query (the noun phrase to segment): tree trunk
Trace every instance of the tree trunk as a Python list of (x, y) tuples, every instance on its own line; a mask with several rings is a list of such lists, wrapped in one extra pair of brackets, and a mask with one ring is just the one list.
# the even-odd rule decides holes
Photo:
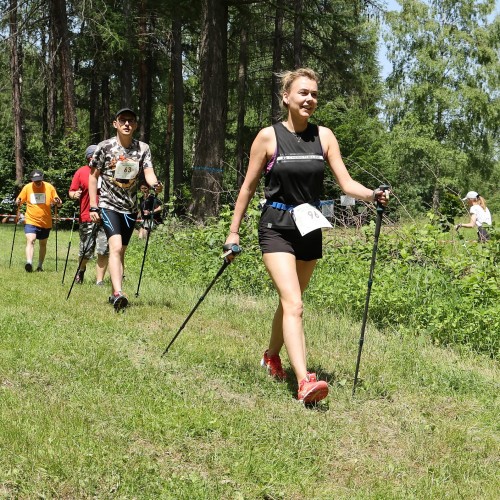
[(54, 34), (53, 21), (49, 15), (48, 48), (47, 80), (47, 113), (46, 111), (47, 129), (46, 146), (49, 157), (51, 156), (53, 140), (56, 132), (57, 108), (57, 87), (56, 52), (56, 40)]
[[(132, 77), (133, 73), (132, 56), (133, 39), (135, 39), (135, 31), (134, 29), (135, 23), (131, 23), (125, 31), (125, 36), (126, 44), (121, 56), (120, 75), (121, 73), (120, 84), (120, 108), (133, 106), (132, 95)], [(132, 17), (131, 0), (122, 0), (122, 8), (124, 19), (131, 19)]]
[(23, 58), (22, 46), (19, 40), (19, 26), (17, 17), (18, 11), (17, 0), (11, 0), (9, 7), (9, 32), (11, 48), (11, 61), (12, 98), (13, 100), (12, 106), (14, 125), (14, 138), (16, 177), (15, 183), (17, 187), (21, 187), (23, 183), (24, 169), (24, 135), (23, 131), (24, 125), (22, 106), (22, 87), (21, 89)]
[(172, 22), (172, 71), (174, 95), (173, 103), (174, 109), (174, 144), (173, 148), (174, 152), (173, 195), (177, 198), (177, 205), (183, 202), (181, 186), (183, 181), (184, 165), (184, 151), (183, 147), (184, 139), (184, 85), (182, 73), (182, 24), (179, 16), (175, 16)]
[(77, 130), (77, 122), (75, 102), (74, 81), (71, 60), (72, 62), (67, 23), (66, 5), (64, 0), (50, 0), (50, 16), (52, 23), (54, 40), (58, 43), (57, 50), (63, 100), (64, 131), (66, 135)]
[(139, 34), (138, 38), (139, 42), (139, 79), (138, 79), (140, 110), (139, 135), (140, 140), (148, 143), (150, 138), (152, 111), (152, 67), (153, 63), (151, 45), (150, 41), (151, 37), (151, 31), (150, 27), (151, 21), (145, 0), (141, 0), (139, 4)]
[(294, 55), (294, 68), (296, 69), (302, 67), (302, 39), (303, 25), (302, 21), (303, 17), (303, 0), (295, 0), (294, 11), (294, 37), (293, 41)]
[(200, 110), (200, 116), (191, 187), (193, 199), (191, 211), (195, 219), (201, 221), (207, 218), (218, 214), (222, 181), (225, 132), (227, 113), (227, 32), (228, 10), (225, 0), (202, 0), (202, 26), (200, 50), (201, 93)]
[(273, 43), (272, 77), (272, 113), (271, 120), (273, 124), (281, 120), (280, 89), (280, 79), (277, 75), (282, 69), (282, 64), (281, 59), (282, 55), (283, 33), (284, 4), (284, 0), (277, 0), (276, 4), (275, 23), (275, 27)]
[(91, 73), (89, 103), (90, 110), (89, 129), (92, 144), (96, 144), (102, 140), (100, 123), (101, 111), (100, 113), (99, 94), (99, 89), (98, 66), (94, 60), (92, 75)]
[(165, 164), (164, 187), (164, 203), (168, 202), (170, 198), (170, 177), (171, 167), (170, 169), (171, 161), (172, 140), (173, 130), (173, 102), (174, 84), (172, 71), (170, 71), (168, 78), (168, 92), (167, 115), (167, 120), (165, 142)]
[(110, 107), (110, 101), (109, 94), (110, 96), (109, 85), (109, 76), (105, 74), (101, 80), (101, 96), (102, 108), (103, 130), (103, 135), (102, 139), (106, 139), (111, 137), (113, 135), (110, 120), (114, 118), (114, 116), (111, 112)]
[(243, 19), (240, 34), (240, 41), (237, 90), (238, 96), (238, 114), (237, 121), (236, 144), (236, 160), (237, 172), (236, 187), (240, 188), (243, 182), (245, 176), (244, 147), (245, 149), (244, 138), (244, 121), (246, 109), (245, 100), (247, 82), (248, 64), (248, 32), (246, 24)]

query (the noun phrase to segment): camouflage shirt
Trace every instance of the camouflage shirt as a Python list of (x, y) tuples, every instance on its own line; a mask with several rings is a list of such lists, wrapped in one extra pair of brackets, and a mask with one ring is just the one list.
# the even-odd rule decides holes
[(117, 136), (99, 143), (89, 164), (93, 168), (99, 169), (100, 176), (99, 207), (109, 209), (121, 213), (136, 213), (138, 209), (137, 192), (140, 179), (145, 169), (152, 168), (152, 162), (150, 148), (146, 143), (133, 139), (129, 148), (124, 148), (118, 141)]

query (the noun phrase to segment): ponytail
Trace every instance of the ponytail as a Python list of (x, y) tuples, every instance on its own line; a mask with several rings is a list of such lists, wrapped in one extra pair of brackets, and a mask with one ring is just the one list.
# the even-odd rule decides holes
[(482, 208), (484, 210), (486, 210), (487, 206), (486, 205), (486, 201), (483, 197), (478, 194), (478, 195), (476, 199), (478, 203)]

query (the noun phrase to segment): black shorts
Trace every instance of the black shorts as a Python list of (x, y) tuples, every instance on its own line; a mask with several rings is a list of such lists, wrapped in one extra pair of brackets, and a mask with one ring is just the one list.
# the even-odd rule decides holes
[(489, 240), (490, 238), (490, 236), (488, 232), (484, 227), (480, 226), (479, 228), (478, 226), (478, 241), (481, 243), (483, 243)]
[(287, 229), (259, 227), (259, 244), (263, 254), (268, 253), (284, 252), (294, 254), (297, 260), (308, 261), (314, 260), (322, 258), (322, 233), (321, 229), (315, 230), (303, 236), (302, 237), (298, 229)]
[(123, 246), (127, 246), (133, 233), (137, 216), (137, 213), (133, 214), (116, 212), (110, 209), (100, 208), (100, 215), (103, 222), (104, 230), (108, 239), (114, 235), (121, 235)]
[(25, 234), (35, 234), (37, 240), (44, 240), (48, 238), (51, 230), (50, 228), (43, 228), (29, 224), (25, 224), (24, 230)]

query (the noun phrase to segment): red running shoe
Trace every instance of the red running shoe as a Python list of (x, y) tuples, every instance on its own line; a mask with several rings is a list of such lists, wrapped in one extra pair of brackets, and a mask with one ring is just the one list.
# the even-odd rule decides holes
[(328, 384), (323, 380), (318, 381), (315, 373), (307, 373), (306, 377), (299, 383), (298, 394), (298, 400), (307, 403), (314, 403), (319, 401), (325, 398), (328, 394)]
[(285, 371), (283, 370), (280, 357), (278, 354), (269, 356), (267, 350), (266, 350), (261, 361), (261, 366), (267, 369), (268, 372), (271, 376), (280, 380), (286, 380), (287, 376)]

